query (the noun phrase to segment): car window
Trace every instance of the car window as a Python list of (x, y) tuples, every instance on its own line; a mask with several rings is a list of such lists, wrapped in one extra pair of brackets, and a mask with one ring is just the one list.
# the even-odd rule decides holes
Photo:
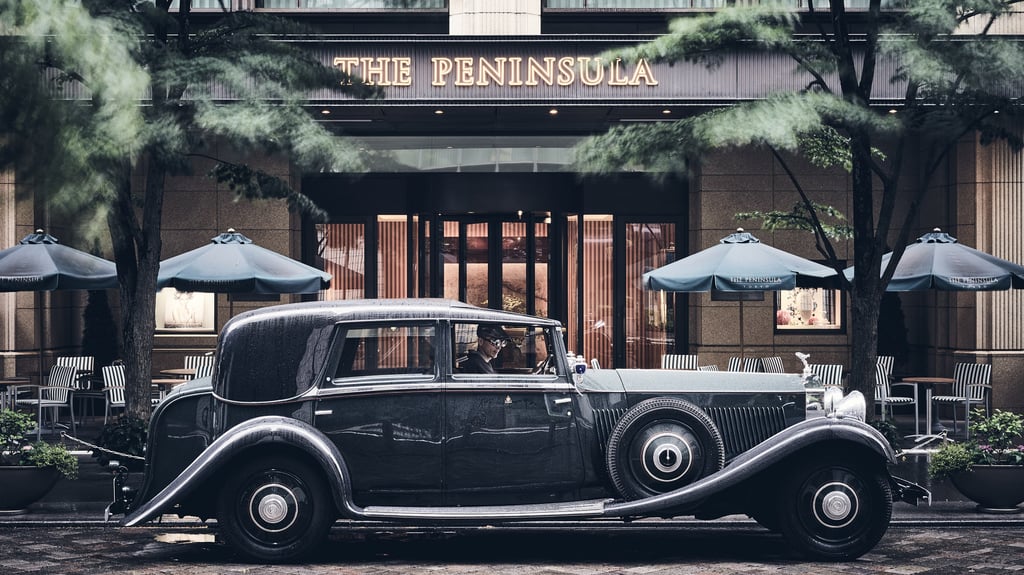
[(341, 352), (334, 378), (335, 385), (345, 384), (345, 379), (387, 375), (433, 375), (435, 371), (435, 345), (436, 327), (432, 324), (415, 325), (396, 323), (376, 323), (350, 326), (345, 330), (341, 339)]
[[(536, 372), (539, 365), (545, 364), (549, 354), (551, 333), (550, 329), (543, 326), (482, 323), (466, 323), (453, 323), (452, 330), (453, 354), (453, 373), (464, 374), (494, 373), (499, 374), (531, 374)], [(480, 362), (489, 364), (489, 369)]]

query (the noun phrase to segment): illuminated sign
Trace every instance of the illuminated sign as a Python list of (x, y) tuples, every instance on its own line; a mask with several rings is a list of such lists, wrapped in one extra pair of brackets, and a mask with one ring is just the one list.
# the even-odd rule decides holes
[[(437, 88), (456, 87), (518, 87), (557, 86), (566, 87), (575, 85), (592, 86), (657, 86), (658, 82), (649, 63), (643, 59), (634, 64), (628, 64), (619, 59), (606, 63), (597, 57), (548, 56), (538, 57), (430, 57), (430, 85)], [(369, 85), (392, 87), (408, 87), (413, 85), (414, 63), (411, 57), (335, 57), (332, 64), (347, 74), (361, 78)]]

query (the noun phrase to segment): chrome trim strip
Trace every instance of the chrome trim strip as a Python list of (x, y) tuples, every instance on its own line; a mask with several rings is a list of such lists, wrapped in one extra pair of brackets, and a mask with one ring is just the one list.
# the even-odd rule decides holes
[(445, 520), (498, 520), (557, 519), (571, 517), (598, 517), (602, 515), (606, 504), (613, 500), (593, 500), (556, 504), (491, 506), (441, 507), (412, 507), (370, 506), (363, 508), (363, 516), (370, 519), (422, 519)]

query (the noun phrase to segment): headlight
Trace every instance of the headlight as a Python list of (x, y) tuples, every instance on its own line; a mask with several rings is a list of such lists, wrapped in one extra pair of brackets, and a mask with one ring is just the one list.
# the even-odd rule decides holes
[(864, 422), (866, 418), (866, 402), (862, 393), (858, 391), (853, 391), (836, 402), (834, 408), (834, 412), (830, 412), (830, 416), (841, 418), (852, 418)]

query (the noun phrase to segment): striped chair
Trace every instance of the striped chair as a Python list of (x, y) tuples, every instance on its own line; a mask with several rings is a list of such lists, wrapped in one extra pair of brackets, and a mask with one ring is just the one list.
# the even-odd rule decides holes
[[(876, 374), (875, 397), (876, 405), (880, 407), (881, 413), (881, 420), (885, 420), (886, 407), (889, 407), (890, 417), (893, 417), (893, 408), (897, 406), (902, 407), (908, 406), (913, 407), (915, 423), (915, 434), (920, 435), (920, 424), (917, 406), (916, 387), (911, 384), (895, 384), (891, 383), (891, 376), (887, 369), (885, 362), (880, 361), (876, 365)], [(916, 397), (893, 396), (891, 392), (892, 387), (899, 385), (909, 386), (914, 387)]]
[(957, 421), (957, 406), (963, 405), (965, 409), (965, 432), (969, 437), (969, 412), (972, 404), (981, 404), (985, 406), (986, 414), (990, 412), (989, 398), (991, 387), (991, 364), (963, 363), (956, 363), (954, 369), (952, 395), (943, 395), (933, 396), (932, 401), (937, 405), (953, 405), (953, 424), (955, 432)]
[[(60, 408), (67, 408), (71, 411), (70, 397), (77, 384), (77, 370), (73, 366), (53, 365), (46, 385), (40, 388), (38, 398), (18, 399), (17, 404), (27, 406), (33, 406), (38, 410), (37, 427), (37, 440), (41, 438), (42, 418), (42, 410), (52, 410), (52, 423), (56, 426)], [(73, 434), (77, 435), (73, 414), (71, 420)]]
[(698, 369), (700, 371), (719, 371), (719, 369), (717, 365), (706, 365), (704, 366), (699, 366)]
[(184, 359), (184, 367), (187, 369), (195, 369), (197, 373), (191, 378), (194, 379), (211, 376), (213, 371), (215, 355), (211, 354), (205, 354), (203, 355), (187, 355)]
[[(91, 396), (96, 396), (98, 399), (98, 394), (87, 390), (89, 389), (90, 378), (92, 377), (95, 361), (93, 356), (61, 356), (56, 358), (56, 365), (70, 366), (76, 368), (77, 374), (74, 389), (71, 393), (72, 411), (71, 417), (74, 418), (74, 403), (77, 398), (80, 406), (84, 403), (82, 400), (86, 400)], [(80, 415), (84, 415), (81, 409), (79, 411)]]
[(766, 357), (761, 358), (761, 363), (765, 372), (770, 373), (786, 373), (783, 364), (782, 357), (778, 356)]
[(727, 366), (727, 371), (744, 372), (757, 372), (761, 371), (760, 361), (759, 358), (750, 358), (730, 357)]
[(886, 374), (891, 378), (893, 370), (894, 364), (894, 356), (882, 355), (877, 355), (876, 363), (884, 368)]
[(694, 354), (687, 355), (679, 354), (663, 354), (661, 365), (662, 369), (691, 370), (698, 370), (698, 357)]
[(124, 409), (126, 404), (125, 395), (125, 367), (122, 363), (104, 367), (101, 370), (106, 400), (106, 404), (104, 416), (104, 425), (106, 425), (111, 409), (116, 408)]
[(843, 364), (808, 364), (811, 371), (818, 376), (823, 385), (842, 387), (843, 383)]

